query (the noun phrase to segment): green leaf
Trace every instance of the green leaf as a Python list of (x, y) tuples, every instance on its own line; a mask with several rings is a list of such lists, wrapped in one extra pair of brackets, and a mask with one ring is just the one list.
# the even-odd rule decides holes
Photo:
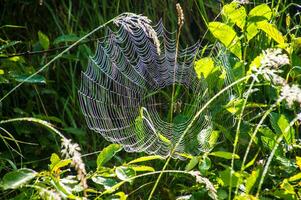
[(0, 69), (0, 75), (3, 75), (4, 74), (4, 70)]
[(205, 176), (210, 168), (211, 168), (211, 162), (210, 158), (205, 155), (204, 155), (202, 159), (200, 161), (198, 167), (201, 174)]
[(75, 42), (81, 38), (79, 37), (74, 34), (68, 34), (66, 35), (62, 35), (56, 38), (53, 42), (54, 45), (55, 43), (55, 45), (60, 43), (67, 42)]
[[(224, 171), (220, 171), (218, 172), (220, 177), (222, 181), (222, 184), (221, 185), (225, 187), (230, 185), (230, 169), (231, 171), (230, 167), (227, 167)], [(236, 172), (232, 174), (232, 187), (235, 187), (238, 181), (238, 179), (240, 176), (240, 174)]]
[(248, 16), (249, 20), (254, 20), (251, 18), (257, 18), (258, 21), (258, 19), (265, 20), (270, 20), (272, 16), (272, 11), (268, 5), (266, 4), (261, 4), (255, 7), (249, 12)]
[(39, 42), (43, 48), (43, 49), (47, 50), (49, 48), (49, 44), (50, 44), (48, 36), (43, 33), (40, 31), (38, 33)]
[(103, 185), (105, 189), (108, 189), (112, 187), (118, 183), (115, 179), (106, 177), (98, 176), (93, 176), (92, 179), (92, 181), (96, 183), (96, 184)]
[(195, 62), (195, 66), (194, 68), (196, 72), (197, 76), (200, 79), (203, 75), (205, 79), (206, 78), (207, 78), (210, 73), (211, 73), (214, 68), (214, 62), (212, 58), (210, 57), (204, 57), (206, 58), (202, 58)]
[(149, 155), (151, 156), (146, 156), (140, 157), (129, 162), (128, 164), (138, 163), (152, 160), (161, 159), (165, 159), (161, 156), (157, 155)]
[(38, 173), (33, 170), (25, 168), (22, 168), (8, 173), (4, 175), (0, 185), (4, 190), (11, 189), (15, 189), (19, 187), (33, 179), (37, 174)]
[(275, 25), (271, 24), (270, 23), (266, 21), (262, 21), (257, 23), (257, 27), (263, 31), (271, 38), (279, 44), (284, 44), (286, 39), (282, 34), (277, 28)]
[(222, 43), (235, 55), (240, 59), (242, 59), (242, 53), (240, 40), (236, 34), (236, 33), (233, 28), (223, 23), (219, 22), (210, 22), (208, 27), (210, 31), (213, 35), (216, 38)]
[(137, 172), (146, 171), (154, 172), (155, 170), (153, 167), (141, 165), (139, 166), (130, 166), (133, 170)]
[(231, 2), (233, 3), (227, 4), (225, 5), (222, 10), (222, 14), (226, 19), (228, 21), (232, 23), (237, 25), (239, 28), (243, 30), (244, 28), (245, 23), (247, 14), (245, 9), (243, 6), (239, 6), (239, 4), (235, 2)]
[(103, 149), (100, 153), (97, 158), (97, 167), (98, 169), (111, 159), (112, 159), (114, 155), (122, 149), (122, 147), (118, 144), (110, 144), (110, 145)]
[[(290, 122), (289, 121), (286, 117), (285, 115), (272, 112), (270, 115), (270, 118), (271, 124), (273, 128), (277, 134), (283, 134), (286, 141), (289, 145), (294, 143), (295, 141), (295, 132), (293, 128), (290, 127)], [(289, 127), (291, 128), (287, 129)]]
[(54, 172), (55, 172), (61, 168), (66, 166), (71, 163), (71, 159), (61, 160), (59, 156), (57, 154), (53, 153), (52, 154), (50, 159), (51, 163), (49, 166), (51, 171)]
[(289, 178), (289, 179), (287, 180), (291, 182), (296, 181), (301, 179), (301, 172)]
[(123, 181), (127, 181), (132, 182), (129, 180), (128, 179), (134, 176), (136, 176), (136, 174), (135, 170), (134, 170), (130, 167), (122, 166), (120, 166), (116, 168), (115, 171), (116, 174), (119, 179)]
[(258, 168), (257, 170), (253, 170), (249, 177), (246, 180), (246, 185), (245, 190), (246, 194), (249, 194), (252, 188), (256, 182), (257, 179), (260, 173), (260, 171)]
[[(215, 151), (217, 152), (212, 152), (208, 154), (210, 155), (223, 158), (226, 159), (231, 159), (232, 157), (232, 153), (228, 152), (220, 151)], [(240, 155), (235, 154), (234, 153), (234, 158), (237, 159), (241, 158), (238, 156)]]
[(193, 169), (198, 163), (199, 161), (199, 157), (194, 156), (194, 158), (193, 156), (187, 165), (186, 164), (185, 171), (189, 171)]
[(24, 74), (20, 75), (13, 75), (13, 77), (15, 80), (15, 81), (27, 83), (36, 84), (36, 83), (41, 84), (45, 84), (46, 82), (46, 80), (44, 76), (39, 75), (35, 75), (32, 77), (28, 79), (27, 78), (31, 75), (27, 75)]

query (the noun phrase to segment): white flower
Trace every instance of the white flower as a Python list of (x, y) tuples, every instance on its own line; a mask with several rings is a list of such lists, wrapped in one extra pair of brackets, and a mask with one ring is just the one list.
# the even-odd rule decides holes
[(289, 59), (287, 55), (282, 53), (282, 50), (278, 48), (275, 49), (271, 48), (264, 51), (263, 52), (263, 57), (261, 61), (261, 66), (266, 67), (272, 67), (277, 69), (279, 67), (283, 65), (289, 64)]
[(296, 85), (289, 86), (288, 84), (287, 84), (283, 86), (281, 92), (281, 98), (285, 99), (288, 104), (289, 108), (290, 107), (292, 106), (294, 102), (301, 104), (301, 89)]
[(250, 3), (249, 0), (235, 0), (232, 2), (235, 2), (242, 5), (245, 4), (249, 4)]

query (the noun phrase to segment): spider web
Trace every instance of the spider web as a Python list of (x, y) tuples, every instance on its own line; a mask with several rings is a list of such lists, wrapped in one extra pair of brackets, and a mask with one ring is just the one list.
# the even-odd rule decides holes
[[(172, 149), (189, 124), (196, 113), (207, 99), (206, 90), (206, 85), (203, 81), (198, 79), (194, 70), (194, 61), (200, 45), (196, 44), (176, 52), (175, 32), (167, 32), (161, 21), (152, 28), (148, 19), (138, 15), (126, 15), (114, 21), (119, 27), (117, 31), (108, 30), (106, 39), (99, 41), (95, 55), (91, 57), (86, 71), (82, 73), (79, 97), (81, 108), (90, 129), (101, 134), (108, 141), (121, 144), (127, 152), (144, 152), (164, 156), (170, 155)], [(183, 139), (176, 148), (174, 157), (178, 157), (182, 153), (197, 154), (201, 151), (207, 151), (210, 146), (208, 142), (212, 128), (210, 121), (210, 116), (208, 112), (198, 117)], [(171, 96), (170, 88), (173, 84), (184, 89), (177, 96), (173, 108), (170, 108), (170, 102), (161, 96)], [(172, 109), (175, 114), (173, 120), (168, 120), (168, 109)]]

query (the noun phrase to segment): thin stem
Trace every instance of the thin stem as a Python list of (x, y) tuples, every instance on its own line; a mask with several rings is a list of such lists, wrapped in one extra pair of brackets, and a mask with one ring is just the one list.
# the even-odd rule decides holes
[[(259, 122), (256, 127), (252, 135), (251, 136), (250, 140), (243, 159), (240, 172), (242, 172), (244, 169), (246, 160), (250, 150), (251, 146), (256, 135), (259, 130), (259, 129), (263, 123), (266, 118), (273, 110), (282, 100), (282, 98), (279, 98), (264, 114)], [(238, 188), (240, 180), (240, 177), (239, 180), (237, 182), (235, 193), (239, 192), (238, 191)]]
[(195, 115), (188, 126), (187, 127), (184, 131), (182, 135), (180, 137), (178, 141), (173, 148), (165, 164), (162, 169), (156, 182), (149, 196), (148, 200), (150, 200), (152, 197), (153, 193), (154, 193), (162, 175), (164, 171), (169, 163), (172, 156), (175, 152), (177, 147), (181, 142), (187, 133), (190, 128), (191, 128), (193, 124), (203, 111), (218, 97), (226, 91), (237, 84), (246, 80), (250, 78), (253, 75), (248, 75), (234, 82), (226, 87), (220, 91), (214, 96), (209, 100), (207, 102)]
[(258, 198), (262, 187), (263, 182), (267, 173), (268, 169), (273, 158), (278, 147), (284, 136), (284, 134), (288, 132), (289, 130), (299, 118), (299, 116), (298, 116), (294, 118), (286, 128), (284, 132), (280, 135), (276, 141), (276, 142), (268, 159), (263, 171), (262, 175), (260, 179), (259, 184), (256, 195), (256, 198)]
[(65, 136), (56, 129), (53, 126), (53, 125), (46, 121), (40, 119), (28, 117), (23, 117), (25, 118), (13, 118), (15, 119), (4, 120), (0, 121), (0, 124), (2, 124), (14, 122), (26, 121), (31, 122), (37, 123), (42, 125), (46, 127), (52, 131), (57, 134), (62, 138), (66, 139)]
[(24, 80), (18, 84), (11, 90), (7, 93), (0, 99), (0, 103), (13, 92), (17, 89), (27, 81), (44, 70), (45, 69), (51, 64), (59, 58), (64, 54), (74, 47), (76, 46), (82, 41), (87, 38), (91, 35), (93, 34), (107, 25), (112, 22), (118, 17), (120, 16), (120, 15), (116, 17), (99, 26), (84, 36), (82, 37), (74, 43), (67, 48), (52, 59), (41, 68), (37, 71), (29, 76)]
[(247, 91), (246, 96), (244, 100), (242, 108), (239, 116), (238, 121), (236, 132), (234, 143), (233, 151), (231, 161), (230, 182), (229, 180), (229, 198), (227, 199), (231, 200), (232, 180), (234, 168), (234, 162), (235, 156), (234, 156), (236, 152), (237, 148), (238, 141), (240, 134), (240, 129), (243, 116), (244, 111), (246, 106), (247, 101), (252, 89), (255, 82), (255, 81), (254, 77), (253, 79), (250, 86)]

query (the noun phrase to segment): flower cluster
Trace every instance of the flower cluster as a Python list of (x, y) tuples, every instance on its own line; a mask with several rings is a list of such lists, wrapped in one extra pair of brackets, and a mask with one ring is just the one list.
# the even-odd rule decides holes
[(72, 163), (71, 163), (75, 168), (77, 171), (77, 177), (80, 181), (84, 189), (86, 189), (87, 188), (86, 173), (85, 165), (81, 158), (80, 148), (78, 144), (76, 143), (71, 143), (71, 139), (62, 138), (61, 145), (61, 153), (64, 157), (72, 160)]
[(261, 65), (262, 67), (266, 67), (277, 68), (284, 65), (289, 64), (289, 59), (287, 55), (282, 53), (282, 50), (279, 48), (271, 48), (264, 51), (263, 52), (263, 57), (261, 61)]
[(184, 14), (182, 8), (178, 2), (176, 5), (176, 7), (178, 18), (178, 26), (181, 27), (182, 27), (182, 26), (184, 23)]
[(283, 86), (281, 92), (281, 98), (285, 99), (285, 100), (288, 104), (289, 107), (291, 107), (295, 101), (301, 105), (301, 89), (296, 85), (289, 86), (288, 84), (287, 84)]
[(126, 13), (118, 17), (114, 20), (114, 24), (122, 26), (124, 29), (130, 33), (133, 33), (133, 29), (137, 28), (141, 28), (146, 35), (148, 37), (152, 39), (157, 49), (157, 53), (160, 55), (161, 54), (160, 43), (156, 32), (152, 26), (151, 25), (151, 20), (148, 18), (144, 16), (135, 14), (133, 13)]

